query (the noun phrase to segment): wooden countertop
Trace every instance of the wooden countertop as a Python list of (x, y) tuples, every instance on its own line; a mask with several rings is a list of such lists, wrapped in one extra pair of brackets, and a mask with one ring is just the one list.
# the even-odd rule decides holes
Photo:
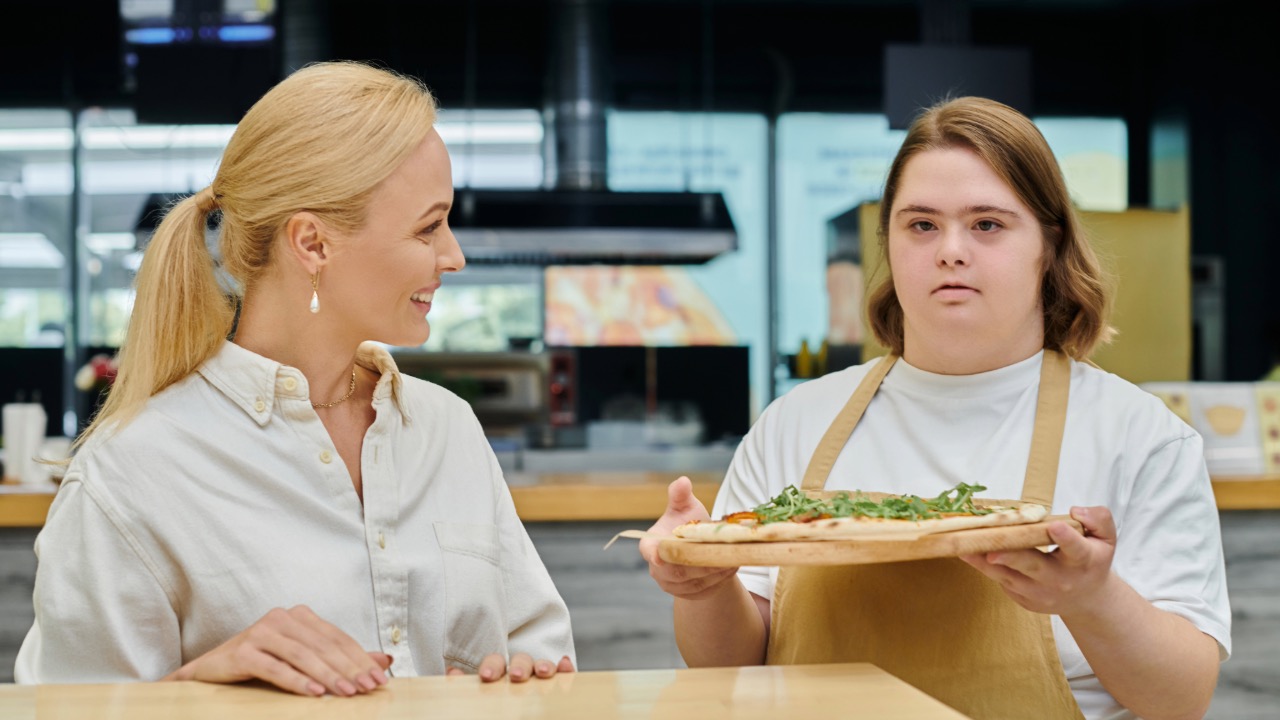
[(769, 720), (862, 717), (895, 720), (961, 719), (965, 716), (870, 664), (834, 664), (828, 665), (573, 673), (517, 685), (503, 681), (483, 686), (475, 676), (395, 679), (377, 692), (351, 698), (303, 698), (260, 687), (207, 685), (193, 682), (90, 685), (0, 686), (0, 718), (129, 718), (133, 720), (167, 720), (172, 717), (249, 720), (287, 718), (314, 720), (407, 720), (445, 717), (478, 720), (517, 718), (553, 718), (560, 720), (615, 718), (732, 718)]
[[(679, 475), (672, 473), (648, 472), (587, 472), (531, 475), (516, 472), (509, 475), (510, 488), (518, 514), (526, 522), (575, 521), (635, 521), (644, 525), (662, 515), (666, 504), (666, 486)], [(1256, 478), (1218, 478), (1212, 482), (1219, 510), (1280, 509), (1280, 475)], [(0, 527), (42, 527), (53, 497), (54, 485), (29, 488), (18, 486), (0, 486)], [(723, 476), (718, 472), (687, 473), (694, 484), (694, 493), (709, 509), (712, 504)]]

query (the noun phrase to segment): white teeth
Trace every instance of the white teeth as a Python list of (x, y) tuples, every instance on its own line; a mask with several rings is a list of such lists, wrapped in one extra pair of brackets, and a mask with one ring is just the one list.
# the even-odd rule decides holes
[(433, 294), (415, 293), (411, 295), (411, 300), (418, 302), (428, 303), (432, 302)]

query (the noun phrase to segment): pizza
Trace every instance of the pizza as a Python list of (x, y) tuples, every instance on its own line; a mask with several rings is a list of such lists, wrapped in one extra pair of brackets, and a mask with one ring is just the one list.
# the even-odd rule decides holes
[(808, 494), (791, 485), (770, 501), (751, 510), (733, 513), (717, 521), (693, 521), (676, 527), (672, 532), (677, 537), (692, 541), (732, 543), (807, 540), (834, 540), (864, 537), (915, 536), (966, 529), (1035, 523), (1045, 518), (1048, 509), (1038, 504), (1013, 501), (992, 501), (975, 498), (973, 494), (986, 490), (984, 486), (962, 483), (930, 500), (912, 495), (888, 495), (879, 493), (845, 492)]

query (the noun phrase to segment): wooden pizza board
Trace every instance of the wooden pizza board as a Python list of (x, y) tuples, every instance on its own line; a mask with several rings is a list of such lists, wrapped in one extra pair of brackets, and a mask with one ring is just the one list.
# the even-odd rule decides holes
[(889, 537), (807, 541), (727, 543), (702, 542), (673, 538), (663, 539), (659, 545), (659, 555), (665, 561), (676, 564), (707, 567), (830, 565), (870, 564), (966, 555), (998, 551), (1024, 549), (1054, 544), (1048, 533), (1049, 522), (1062, 521), (1079, 531), (1082, 525), (1067, 516), (1049, 516), (1039, 523), (963, 530), (923, 535), (906, 541)]

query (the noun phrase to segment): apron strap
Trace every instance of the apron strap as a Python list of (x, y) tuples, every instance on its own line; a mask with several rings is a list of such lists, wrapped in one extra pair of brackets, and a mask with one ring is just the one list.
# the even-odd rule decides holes
[[(1043, 355), (1034, 426), (1021, 500), (1051, 507), (1054, 496), (1069, 396), (1071, 367), (1069, 358), (1059, 351), (1046, 349)], [(831, 470), (884, 378), (899, 358), (891, 353), (870, 369), (846, 404), (829, 427), (814, 451), (803, 477), (801, 490), (818, 491), (824, 489)]]
[(884, 378), (898, 359), (897, 355), (889, 354), (869, 370), (851, 397), (832, 423), (815, 449), (804, 475), (801, 489), (807, 491), (819, 491), (823, 489), (832, 468)]
[(1043, 357), (1036, 412), (1031, 445), (1021, 499), (1050, 508), (1053, 502), (1069, 397), (1071, 368), (1069, 358), (1058, 350), (1045, 349)]

